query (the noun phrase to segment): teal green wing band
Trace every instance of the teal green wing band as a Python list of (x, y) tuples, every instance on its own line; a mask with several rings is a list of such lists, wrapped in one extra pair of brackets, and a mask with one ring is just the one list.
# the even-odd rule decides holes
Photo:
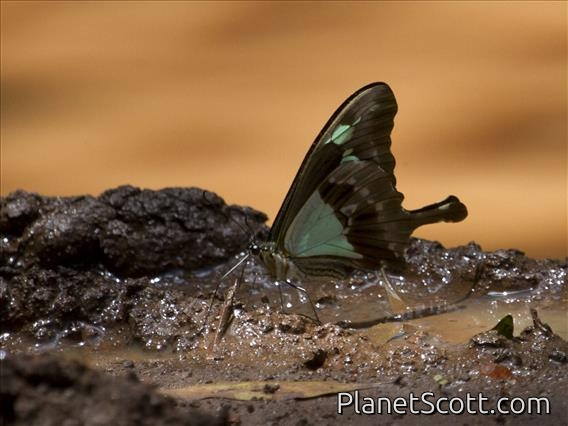
[(354, 251), (354, 248), (347, 239), (344, 226), (333, 211), (333, 207), (323, 201), (318, 191), (315, 191), (295, 217), (286, 235), (285, 242), (286, 252), (293, 257), (334, 256), (351, 258), (355, 259), (363, 256)]
[(369, 267), (378, 265), (381, 260), (394, 258), (405, 249), (412, 228), (408, 212), (401, 208), (402, 195), (393, 187), (389, 174), (370, 161), (344, 162), (324, 180), (296, 215), (287, 232), (284, 245), (287, 252), (291, 257), (325, 256), (350, 258)]

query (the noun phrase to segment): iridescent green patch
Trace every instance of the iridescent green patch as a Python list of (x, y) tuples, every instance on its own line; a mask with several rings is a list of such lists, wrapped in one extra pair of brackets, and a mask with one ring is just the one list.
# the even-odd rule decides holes
[(351, 136), (353, 129), (351, 125), (345, 124), (339, 124), (336, 129), (335, 128), (331, 136), (328, 140), (324, 142), (326, 144), (331, 142), (337, 145), (340, 145), (347, 141)]
[(286, 236), (285, 243), (286, 250), (294, 257), (329, 256), (337, 256), (355, 259), (363, 257), (354, 251), (354, 247), (349, 243), (344, 233), (344, 227), (336, 216), (332, 207), (324, 202), (316, 190), (298, 213), (291, 225)]
[(341, 163), (343, 163), (351, 161), (358, 161), (360, 160), (357, 156), (353, 155), (347, 155), (342, 158)]

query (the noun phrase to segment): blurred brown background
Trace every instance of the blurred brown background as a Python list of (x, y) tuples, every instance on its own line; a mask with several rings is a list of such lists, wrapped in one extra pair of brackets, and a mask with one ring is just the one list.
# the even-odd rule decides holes
[(417, 235), (454, 245), (476, 240), (486, 249), (516, 247), (536, 257), (567, 255), (567, 133), (567, 4), (563, 2), (448, 3), (346, 3), (28, 2), (1, 1), (1, 194), (20, 188), (49, 195), (94, 194), (123, 183), (155, 189), (170, 186), (197, 186), (216, 191), (229, 202), (250, 205), (266, 212), (273, 218), (312, 140), (338, 105), (357, 88), (374, 80), (389, 82), (400, 103), (393, 138), (398, 189), (406, 195), (405, 206), (413, 209), (455, 193), (469, 206), (470, 216), (461, 224), (441, 224), (421, 229)]

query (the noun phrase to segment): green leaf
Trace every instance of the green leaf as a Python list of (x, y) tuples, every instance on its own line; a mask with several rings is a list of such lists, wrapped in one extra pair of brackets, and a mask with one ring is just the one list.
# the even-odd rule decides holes
[(508, 314), (500, 320), (497, 324), (492, 330), (496, 330), (499, 334), (509, 339), (513, 339), (514, 327), (514, 323), (512, 315)]

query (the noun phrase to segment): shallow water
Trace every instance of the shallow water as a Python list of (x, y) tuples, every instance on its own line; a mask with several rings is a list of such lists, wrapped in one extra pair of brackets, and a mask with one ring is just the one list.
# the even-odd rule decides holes
[[(1, 336), (2, 346), (14, 350), (46, 351), (55, 349), (84, 354), (96, 347), (93, 363), (122, 360), (153, 360), (174, 358), (195, 351), (195, 356), (199, 356), (199, 330), (194, 331), (196, 343), (186, 343), (191, 339), (180, 326), (189, 317), (193, 322), (214, 330), (219, 322), (219, 312), (228, 291), (232, 286), (237, 286), (233, 304), (233, 313), (239, 323), (247, 314), (256, 313), (254, 323), (275, 321), (268, 317), (274, 313), (299, 314), (307, 318), (309, 323), (315, 324), (317, 317), (322, 323), (375, 322), (374, 326), (362, 327), (356, 331), (377, 345), (418, 332), (424, 332), (436, 337), (439, 345), (469, 342), (473, 335), (492, 329), (505, 315), (513, 315), (516, 336), (532, 323), (530, 308), (536, 309), (542, 321), (549, 324), (554, 332), (564, 339), (568, 339), (568, 288), (565, 284), (566, 270), (562, 267), (546, 270), (537, 285), (529, 278), (514, 290), (489, 290), (451, 270), (426, 268), (405, 277), (391, 274), (357, 272), (344, 281), (330, 280), (314, 280), (301, 283), (306, 291), (298, 291), (286, 283), (275, 283), (256, 262), (249, 262), (245, 270), (238, 270), (224, 280), (220, 279), (227, 265), (190, 274), (179, 271), (148, 279), (150, 287), (166, 289), (166, 293), (158, 301), (158, 310), (151, 315), (159, 315), (148, 323), (149, 329), (143, 333), (149, 339), (142, 344), (131, 339), (128, 329), (111, 329), (75, 321), (60, 331), (61, 323), (42, 319), (33, 324), (32, 331), (37, 340), (40, 333), (36, 328), (46, 329), (46, 339), (30, 341), (21, 335), (6, 333)], [(234, 339), (256, 345), (264, 345), (263, 336), (256, 336), (257, 330), (241, 326), (227, 331)], [(116, 286), (125, 285), (120, 279), (114, 279)], [(183, 296), (168, 293), (168, 289), (180, 292)], [(162, 338), (165, 343), (157, 342)]]
[(564, 339), (568, 339), (567, 299), (529, 303), (521, 298), (509, 299), (485, 297), (477, 299), (471, 300), (464, 304), (462, 308), (454, 311), (408, 321), (408, 323), (419, 327), (441, 337), (444, 341), (456, 343), (466, 342), (474, 335), (493, 328), (502, 318), (509, 314), (513, 316), (515, 330), (514, 335), (518, 336), (521, 331), (533, 323), (529, 308), (533, 307), (537, 309), (540, 319), (549, 325), (555, 333)]
[[(411, 319), (378, 324), (372, 327), (355, 331), (374, 345), (383, 345), (391, 341), (426, 332), (439, 348), (455, 344), (465, 344), (475, 335), (491, 329), (505, 316), (509, 314), (514, 318), (515, 336), (533, 323), (529, 308), (537, 309), (540, 319), (551, 327), (554, 332), (564, 339), (568, 339), (568, 319), (567, 315), (568, 297), (567, 291), (552, 297), (541, 297), (536, 300), (533, 293), (524, 291), (514, 295), (498, 294), (473, 297), (459, 304), (458, 308), (450, 311)], [(210, 356), (213, 334), (209, 339), (193, 349), (192, 353), (174, 350), (156, 351), (148, 351), (142, 344), (114, 345), (112, 336), (107, 343), (97, 344), (93, 352), (93, 345), (58, 345), (57, 350), (66, 357), (82, 360), (93, 366), (100, 368), (113, 368), (131, 362), (147, 365), (160, 365), (164, 362), (173, 362), (182, 369), (188, 357), (197, 361), (198, 365)], [(367, 285), (365, 297), (355, 296), (357, 303), (351, 301), (349, 312), (357, 310), (363, 315), (377, 312), (382, 308), (384, 315), (392, 315), (385, 291), (380, 283)], [(246, 340), (245, 345), (241, 347), (241, 351), (254, 350), (260, 345), (273, 345), (274, 342), (263, 342), (264, 337), (251, 328), (242, 324), (227, 332), (231, 340)], [(304, 295), (294, 296), (295, 291), (287, 288), (283, 292), (283, 300), (294, 300), (302, 305), (298, 310), (295, 305), (290, 306), (290, 312), (303, 311), (310, 312)], [(267, 294), (274, 298), (280, 296), (277, 288), (268, 289), (246, 288), (240, 292), (239, 298), (252, 294), (251, 299), (257, 298), (262, 292), (266, 301)], [(233, 353), (236, 358), (232, 361), (245, 367), (249, 358), (244, 354)], [(344, 311), (337, 307), (333, 310), (336, 319), (346, 316)], [(238, 300), (235, 316), (241, 317), (244, 312)], [(35, 350), (54, 349), (54, 346), (43, 346)], [(325, 309), (318, 309), (320, 317), (324, 317)], [(217, 317), (209, 321), (218, 321)], [(253, 358), (249, 359), (253, 362), (258, 362)], [(253, 305), (249, 299), (248, 306)]]
[[(281, 312), (301, 314), (313, 319), (317, 318), (324, 323), (374, 321), (379, 324), (372, 327), (364, 327), (371, 335), (378, 334), (378, 343), (385, 339), (385, 330), (392, 330), (392, 337), (402, 332), (403, 324), (430, 332), (447, 342), (460, 343), (466, 342), (475, 334), (491, 329), (505, 316), (509, 314), (513, 316), (516, 337), (526, 327), (532, 324), (530, 308), (537, 309), (540, 318), (551, 326), (555, 333), (564, 339), (568, 339), (568, 292), (565, 269), (560, 268), (547, 270), (537, 286), (528, 279), (514, 290), (489, 290), (480, 288), (480, 284), (462, 279), (456, 271), (444, 269), (441, 273), (434, 274), (426, 268), (407, 277), (390, 274), (386, 278), (380, 273), (355, 273), (345, 281), (324, 280), (301, 283), (306, 292), (299, 291), (284, 283), (276, 283), (252, 262), (248, 262), (247, 271), (234, 279), (238, 281), (237, 300), (242, 303), (245, 309), (260, 308)], [(224, 283), (217, 291), (221, 294), (227, 291), (230, 283)], [(502, 277), (508, 278), (509, 271), (501, 271)], [(210, 285), (204, 292), (213, 290)]]

